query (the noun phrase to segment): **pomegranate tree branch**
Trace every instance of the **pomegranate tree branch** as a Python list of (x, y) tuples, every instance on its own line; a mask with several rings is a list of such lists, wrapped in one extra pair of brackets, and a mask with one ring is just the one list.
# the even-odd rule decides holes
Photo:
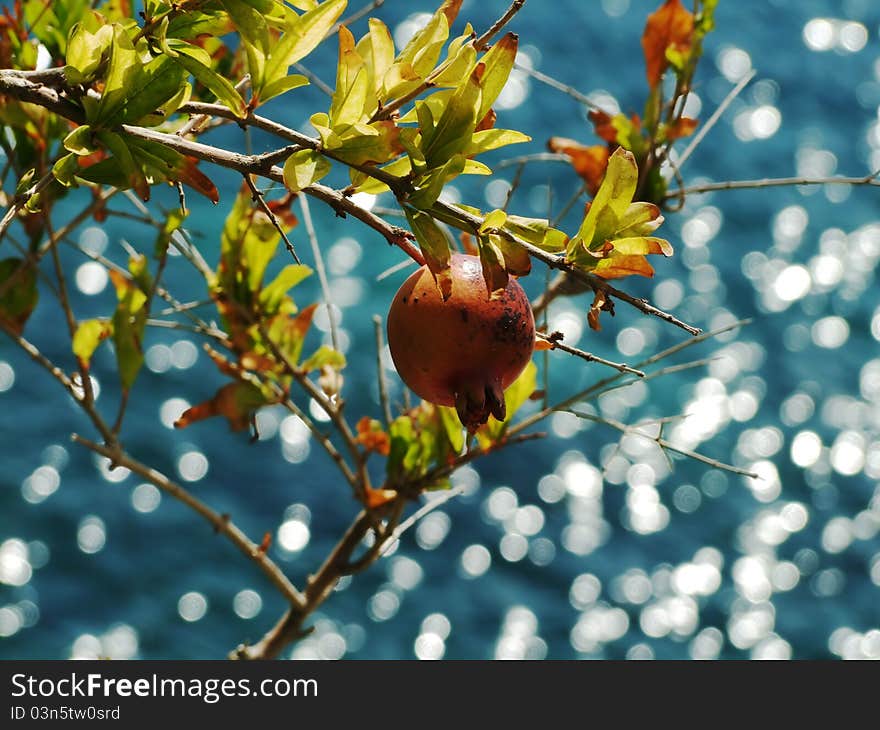
[(371, 527), (372, 523), (369, 513), (363, 510), (353, 522), (317, 572), (309, 578), (300, 603), (294, 603), (272, 629), (268, 631), (262, 639), (253, 645), (241, 645), (230, 655), (230, 659), (252, 660), (277, 658), (286, 646), (292, 641), (304, 635), (303, 624), (307, 618), (326, 598), (340, 577), (346, 574), (345, 569), (351, 557)]
[(234, 544), (244, 555), (257, 564), (271, 582), (294, 608), (303, 608), (306, 604), (306, 598), (288, 579), (273, 560), (255, 543), (250, 540), (231, 520), (228, 515), (218, 513), (206, 505), (181, 486), (158, 471), (135, 459), (117, 446), (112, 447), (93, 442), (77, 434), (73, 434), (73, 441), (96, 453), (109, 458), (112, 463), (126, 468), (184, 504), (201, 516), (212, 525), (216, 532), (222, 534)]
[(549, 344), (549, 349), (559, 350), (580, 358), (588, 362), (595, 362), (616, 369), (622, 373), (630, 373), (642, 378), (646, 375), (644, 372), (623, 363), (617, 363), (593, 354), (565, 344), (562, 341), (562, 333), (556, 332), (549, 334), (538, 331), (535, 336)]
[(493, 25), (474, 41), (474, 47), (479, 53), (487, 50), (491, 42), (494, 38), (512, 19), (521, 9), (524, 5), (526, 0), (513, 0), (503, 15), (496, 20)]
[(701, 194), (724, 190), (749, 189), (762, 189), (772, 187), (801, 186), (840, 184), (847, 185), (880, 187), (880, 169), (868, 175), (860, 177), (825, 177), (819, 178), (797, 177), (773, 178), (727, 181), (701, 184), (669, 191), (665, 196), (666, 200), (692, 194)]

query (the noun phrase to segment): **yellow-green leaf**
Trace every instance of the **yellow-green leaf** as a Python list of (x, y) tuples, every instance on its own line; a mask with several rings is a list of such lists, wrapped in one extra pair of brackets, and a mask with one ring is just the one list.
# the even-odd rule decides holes
[(472, 156), (513, 144), (529, 142), (532, 138), (520, 132), (514, 130), (496, 129), (488, 129), (474, 133), (471, 140), (464, 153), (468, 156)]
[(312, 269), (306, 265), (289, 264), (284, 267), (274, 280), (262, 289), (259, 296), (260, 303), (265, 314), (270, 315), (275, 314), (286, 297), (288, 292), (312, 273)]
[(426, 263), (434, 278), (444, 300), (448, 299), (452, 293), (452, 281), (450, 269), (450, 261), (451, 255), (448, 239), (431, 216), (423, 212), (406, 207), (405, 211), (412, 230), (425, 257)]
[(293, 192), (297, 192), (325, 176), (331, 169), (331, 163), (317, 151), (309, 149), (299, 150), (288, 157), (283, 169), (283, 176), (286, 187)]
[(247, 114), (246, 105), (242, 97), (229, 80), (210, 68), (210, 59), (204, 50), (191, 45), (176, 42), (172, 45), (177, 55), (173, 60), (180, 65), (213, 93), (219, 101), (229, 108), (237, 117), (244, 118)]
[(480, 62), (486, 67), (482, 79), (482, 96), (476, 117), (479, 121), (488, 113), (507, 81), (514, 64), (518, 46), (518, 40), (516, 35), (509, 32), (490, 49), (483, 57)]
[(277, 44), (273, 47), (265, 68), (265, 78), (270, 83), (278, 78), (285, 76), (289, 67), (309, 54), (324, 38), (345, 9), (348, 0), (327, 0), (300, 16), (291, 13), (285, 30)]
[(275, 97), (283, 94), (291, 90), (308, 84), (309, 82), (305, 76), (297, 74), (283, 77), (272, 82), (266, 85), (261, 92), (260, 99), (261, 103), (264, 103)]
[(605, 177), (589, 209), (575, 238), (571, 240), (568, 253), (571, 257), (581, 245), (591, 248), (603, 245), (606, 239), (617, 230), (619, 223), (629, 208), (638, 182), (638, 170), (634, 155), (620, 146), (610, 157)]
[(91, 319), (80, 322), (72, 340), (72, 349), (81, 367), (88, 368), (94, 353), (101, 342), (111, 336), (113, 331), (113, 323), (108, 320)]
[(300, 369), (305, 372), (322, 369), (324, 367), (330, 367), (336, 370), (340, 370), (346, 366), (346, 358), (342, 353), (326, 345), (322, 345), (318, 350), (309, 357), (301, 364)]

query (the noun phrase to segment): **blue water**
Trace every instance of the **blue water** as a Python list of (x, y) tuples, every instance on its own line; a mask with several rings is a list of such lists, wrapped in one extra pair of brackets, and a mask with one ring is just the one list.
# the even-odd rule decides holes
[[(706, 329), (753, 317), (746, 328), (682, 352), (666, 364), (719, 355), (710, 364), (616, 392), (591, 405), (604, 416), (628, 422), (692, 412), (663, 430), (669, 441), (764, 475), (758, 483), (678, 456), (670, 464), (648, 441), (560, 415), (547, 422), (548, 438), (487, 458), (455, 479), (467, 490), (405, 535), (396, 552), (339, 589), (314, 618), (316, 633), (296, 647), (294, 656), (365, 658), (617, 658), (880, 657), (880, 356), (880, 305), (874, 276), (880, 253), (880, 208), (875, 188), (774, 188), (693, 196), (661, 229), (677, 248), (674, 258), (657, 262), (653, 281), (625, 281), (624, 289), (668, 305), (679, 317)], [(94, 436), (89, 424), (53, 381), (3, 338), (0, 357), (0, 657), (35, 658), (80, 656), (214, 658), (262, 635), (283, 611), (282, 601), (253, 566), (186, 508), (105, 469), (68, 438), (72, 431)], [(863, 175), (880, 166), (878, 6), (867, 0), (721, 3), (696, 86), (705, 121), (744, 72), (758, 72), (683, 169), (687, 182), (828, 174)], [(176, 478), (208, 471), (189, 487), (255, 538), (273, 533), (272, 553), (298, 586), (315, 570), (355, 513), (355, 504), (327, 457), (278, 411), (261, 417), (263, 439), (252, 446), (218, 420), (175, 433), (160, 419), (208, 396), (223, 382), (193, 336), (181, 332), (149, 330), (148, 360), (133, 395), (123, 435), (130, 453)], [(625, 0), (529, 2), (512, 24), (531, 66), (623, 111), (638, 111), (645, 87), (639, 39), (645, 14), (657, 3)], [(348, 413), (379, 416), (371, 315), (384, 313), (405, 272), (377, 281), (376, 277), (402, 257), (371, 230), (338, 219), (312, 201), (317, 232), (331, 275), (350, 362), (344, 378)], [(586, 329), (584, 296), (554, 304), (549, 322), (582, 348), (612, 359), (636, 362), (688, 335), (620, 304), (598, 334)], [(535, 142), (486, 159), (492, 165), (513, 154), (540, 151), (551, 134), (593, 143), (583, 108), (570, 98), (518, 73), (498, 125), (527, 131)], [(511, 208), (527, 215), (546, 215), (549, 185), (556, 212), (579, 185), (565, 164), (539, 163), (526, 168)], [(189, 229), (209, 263), (216, 261), (223, 211), (240, 183), (235, 175), (207, 169), (222, 191), (219, 209), (191, 194)], [(124, 262), (120, 238), (147, 251), (155, 234), (134, 222), (111, 216), (100, 232), (86, 224), (73, 237)], [(47, 294), (28, 324), (27, 337), (71, 371), (63, 324)], [(552, 354), (549, 394), (558, 399), (609, 374), (604, 368)], [(312, 87), (268, 106), (265, 113), (302, 128), (327, 99)], [(167, 273), (168, 286), (182, 300), (205, 297), (185, 260), (174, 258)], [(95, 360), (102, 409), (113, 414), (119, 394), (107, 348)], [(461, 200), (490, 209), (504, 199), (505, 188), (457, 180)], [(500, 0), (466, 1), (461, 15), (483, 29), (507, 6)], [(96, 295), (76, 294), (78, 317), (110, 313), (115, 298), (109, 286)], [(378, 13), (394, 30), (409, 17), (415, 4), (389, 0)], [(327, 47), (308, 63), (325, 81), (335, 52)], [(207, 138), (216, 144), (243, 145), (240, 131), (226, 128)], [(321, 298), (315, 276), (296, 291), (300, 305)], [(533, 295), (544, 285), (544, 270), (539, 265), (524, 283)], [(87, 260), (71, 249), (62, 256), (71, 273)], [(293, 240), (308, 263), (312, 259), (301, 227)], [(270, 149), (271, 140), (255, 133), (253, 150)], [(159, 190), (155, 202), (173, 206), (175, 197)], [(397, 402), (401, 387), (388, 372)]]

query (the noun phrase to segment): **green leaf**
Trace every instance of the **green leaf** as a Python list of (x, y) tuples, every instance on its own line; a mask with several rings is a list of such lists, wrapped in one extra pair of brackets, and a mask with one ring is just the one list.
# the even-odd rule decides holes
[(509, 214), (505, 223), (504, 228), (520, 238), (550, 253), (557, 253), (564, 250), (569, 239), (564, 232), (550, 227), (547, 219), (534, 219)]
[(496, 129), (488, 129), (474, 133), (470, 142), (466, 148), (464, 154), (469, 157), (509, 145), (528, 142), (533, 138), (514, 130)]
[(180, 207), (167, 212), (165, 223), (158, 233), (154, 247), (154, 256), (157, 260), (161, 260), (166, 254), (173, 235), (182, 225), (188, 215), (188, 211), (184, 211)]
[(104, 52), (111, 42), (113, 33), (111, 26), (103, 26), (95, 35), (89, 32), (78, 22), (72, 27), (67, 44), (65, 74), (67, 81), (71, 84), (83, 84), (90, 81), (100, 66)]
[(476, 116), (477, 120), (482, 120), (489, 111), (508, 80), (509, 76), (514, 64), (518, 46), (518, 40), (516, 35), (509, 32), (490, 49), (483, 57), (481, 61), (485, 68), (482, 78), (482, 95)]
[(126, 142), (119, 134), (105, 130), (96, 131), (96, 137), (106, 149), (112, 153), (114, 159), (120, 170), (125, 176), (127, 183), (126, 187), (134, 189), (142, 199), (149, 200), (150, 194), (149, 185), (141, 169), (136, 163)]
[(80, 169), (77, 155), (72, 152), (59, 158), (53, 166), (52, 171), (54, 177), (60, 184), (66, 187), (72, 187), (76, 185), (76, 177)]
[(80, 322), (72, 340), (72, 346), (73, 352), (82, 368), (88, 369), (93, 355), (100, 343), (112, 335), (113, 331), (113, 322), (106, 320), (93, 319)]
[(404, 150), (401, 141), (400, 129), (391, 121), (380, 121), (368, 125), (362, 123), (354, 125), (347, 129), (341, 137), (337, 137), (337, 144), (330, 149), (334, 155), (343, 161), (353, 165), (382, 164), (398, 156)]
[(309, 149), (301, 149), (289, 156), (284, 164), (283, 175), (285, 185), (291, 192), (297, 192), (319, 180), (331, 171), (331, 164), (327, 158), (317, 151)]
[(135, 123), (154, 112), (179, 93), (181, 85), (184, 80), (184, 70), (167, 56), (159, 56), (141, 68), (132, 80), (125, 100), (114, 114), (106, 119), (107, 124)]
[(411, 228), (425, 257), (426, 263), (434, 278), (444, 300), (448, 299), (452, 293), (452, 281), (450, 269), (450, 260), (451, 256), (448, 239), (431, 216), (424, 212), (405, 207), (404, 209)]
[(636, 255), (661, 254), (668, 257), (672, 255), (673, 251), (672, 247), (667, 240), (655, 237), (628, 237), (624, 238), (614, 239), (612, 242), (615, 252), (624, 255)]
[[(144, 360), (142, 342), (147, 313), (145, 306), (148, 297), (135, 282), (115, 271), (111, 270), (110, 277), (116, 289), (118, 302), (117, 308), (113, 316), (113, 338), (122, 387), (127, 393), (136, 379)], [(133, 261), (130, 266), (136, 276), (143, 276), (142, 264), (138, 261)]]
[(637, 236), (645, 236), (655, 231), (662, 223), (664, 219), (658, 206), (645, 202), (635, 202), (630, 205), (620, 219), (614, 235), (618, 237)]
[(381, 95), (382, 102), (401, 96), (418, 87), (422, 81), (434, 68), (449, 34), (449, 22), (441, 7), (423, 28), (416, 32), (388, 70), (383, 80)]
[(88, 155), (94, 152), (97, 148), (92, 138), (93, 130), (89, 125), (81, 125), (68, 134), (63, 141), (63, 145), (67, 150), (80, 156)]
[(568, 255), (572, 257), (581, 245), (591, 249), (602, 246), (607, 238), (617, 230), (619, 223), (629, 208), (638, 182), (638, 170), (634, 155), (620, 146), (610, 157), (604, 179), (575, 238), (569, 242)]
[(240, 0), (221, 0), (221, 4), (226, 11), (242, 38), (260, 49), (264, 54), (268, 54), (270, 47), (269, 27), (263, 14), (250, 3)]
[(295, 75), (285, 76), (266, 85), (261, 92), (260, 101), (264, 103), (293, 89), (310, 84), (308, 80), (304, 75), (294, 74)]
[(140, 62), (131, 40), (121, 25), (114, 23), (112, 27), (113, 37), (103, 92), (95, 110), (94, 117), (88, 120), (95, 126), (105, 123), (114, 116), (129, 96), (130, 88), (141, 68)]
[(422, 151), (429, 167), (438, 167), (443, 165), (454, 155), (462, 151), (469, 144), (478, 118), (477, 111), (480, 105), (482, 65), (478, 65), (472, 74), (464, 80), (450, 99), (431, 134), (422, 138)]
[(285, 266), (272, 282), (267, 285), (260, 291), (259, 300), (264, 313), (268, 315), (274, 315), (279, 309), (288, 292), (306, 278), (312, 274), (312, 269), (304, 265), (290, 264)]
[(21, 334), (28, 319), (38, 302), (37, 277), (37, 272), (35, 267), (23, 259), (19, 258), (8, 258), (0, 261), (0, 322), (11, 328), (15, 333)]
[(448, 439), (453, 452), (457, 455), (461, 453), (465, 445), (465, 430), (459, 419), (455, 408), (442, 406), (437, 406), (437, 411), (439, 415), (441, 423)]
[(369, 92), (369, 83), (368, 72), (364, 61), (356, 50), (354, 38), (350, 31), (342, 25), (339, 31), (339, 50), (335, 91), (332, 98), (329, 115), (331, 125), (335, 130), (367, 120), (365, 109)]
[(498, 243), (499, 236), (480, 236), (478, 242), (479, 256), (488, 296), (493, 299), (498, 297), (508, 284), (509, 278), (504, 261), (504, 255)]
[(445, 187), (446, 183), (463, 173), (467, 162), (463, 156), (457, 154), (442, 167), (434, 169), (417, 180), (418, 189), (409, 196), (408, 202), (418, 208), (425, 210), (433, 206)]
[(342, 353), (326, 345), (322, 345), (319, 349), (308, 358), (300, 365), (300, 369), (305, 372), (309, 372), (315, 370), (319, 370), (326, 366), (336, 370), (340, 370), (344, 368), (346, 364), (346, 358)]
[(204, 50), (190, 45), (173, 41), (172, 46), (178, 55), (172, 59), (181, 66), (214, 94), (218, 100), (230, 109), (236, 116), (243, 118), (247, 116), (246, 103), (230, 81), (210, 68), (210, 59)]
[(286, 75), (289, 67), (309, 54), (324, 38), (345, 9), (348, 0), (327, 0), (300, 16), (291, 13), (285, 31), (278, 42), (272, 49), (265, 68), (265, 78), (269, 84)]
[(369, 32), (358, 42), (356, 49), (366, 65), (372, 84), (372, 91), (377, 103), (381, 95), (382, 83), (385, 75), (393, 63), (395, 55), (393, 39), (388, 28), (381, 20), (369, 18)]
[(505, 211), (500, 209), (495, 209), (486, 215), (482, 223), (479, 228), (479, 233), (484, 233), (490, 229), (501, 229), (505, 224), (507, 219), (507, 215)]
[[(457, 87), (462, 78), (466, 78), (473, 70), (477, 61), (477, 52), (472, 43), (467, 43), (454, 48), (452, 43), (449, 50), (449, 57), (443, 70), (431, 79), (436, 87)], [(462, 36), (458, 41), (463, 39), (467, 36)]]

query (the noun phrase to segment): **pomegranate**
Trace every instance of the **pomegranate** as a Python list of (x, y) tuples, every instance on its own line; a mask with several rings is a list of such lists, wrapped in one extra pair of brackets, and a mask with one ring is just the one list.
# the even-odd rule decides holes
[(472, 432), (492, 415), (503, 421), (506, 412), (503, 392), (521, 373), (529, 361), (534, 348), (535, 328), (530, 302), (520, 284), (511, 276), (505, 289), (494, 299), (489, 298), (479, 257), (453, 253), (451, 260), (452, 295), (444, 302), (430, 271), (424, 266), (409, 277), (398, 290), (390, 308), (387, 324), (388, 342), (396, 369), (407, 386), (423, 399), (438, 405), (455, 407), (462, 423)]

